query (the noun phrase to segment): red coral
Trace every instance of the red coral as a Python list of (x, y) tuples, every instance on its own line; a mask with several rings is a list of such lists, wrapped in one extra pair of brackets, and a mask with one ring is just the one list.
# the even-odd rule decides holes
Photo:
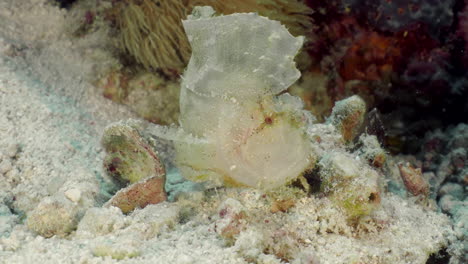
[(382, 36), (374, 32), (368, 32), (359, 38), (349, 47), (340, 64), (339, 69), (340, 75), (344, 81), (351, 80), (377, 81), (383, 79), (387, 79), (393, 71), (396, 63), (401, 61), (402, 50), (399, 47), (399, 39)]

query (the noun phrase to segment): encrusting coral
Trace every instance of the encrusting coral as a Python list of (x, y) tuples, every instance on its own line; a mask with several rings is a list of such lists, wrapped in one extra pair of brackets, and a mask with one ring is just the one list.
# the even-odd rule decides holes
[(320, 169), (320, 174), (322, 181), (322, 191), (335, 203), (346, 210), (348, 217), (352, 220), (358, 219), (362, 216), (369, 215), (373, 210), (377, 208), (380, 203), (380, 197), (379, 174), (359, 161), (356, 161), (353, 156), (338, 152), (332, 152), (321, 159), (319, 163)]

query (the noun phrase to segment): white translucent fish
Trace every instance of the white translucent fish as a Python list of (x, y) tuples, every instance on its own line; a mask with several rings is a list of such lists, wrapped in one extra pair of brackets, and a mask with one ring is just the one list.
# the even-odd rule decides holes
[(177, 163), (183, 175), (191, 180), (202, 181), (210, 180), (228, 185), (246, 186), (265, 189), (270, 189), (283, 185), (299, 176), (310, 164), (312, 160), (309, 140), (305, 136), (304, 128), (309, 117), (302, 109), (302, 100), (287, 94), (276, 96), (285, 90), (300, 77), (300, 73), (296, 68), (293, 59), (303, 42), (303, 37), (294, 37), (278, 22), (252, 13), (213, 17), (201, 15), (182, 22), (192, 47), (192, 56), (183, 76), (180, 103), (180, 126), (183, 131), (203, 140), (176, 141)]

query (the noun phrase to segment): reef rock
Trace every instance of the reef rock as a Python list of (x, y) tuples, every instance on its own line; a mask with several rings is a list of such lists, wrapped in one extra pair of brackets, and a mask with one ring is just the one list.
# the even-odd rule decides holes
[(104, 132), (102, 139), (102, 144), (107, 153), (104, 162), (104, 166), (108, 174), (117, 182), (124, 186), (129, 183), (132, 184), (151, 177), (156, 176), (165, 175), (165, 169), (158, 157), (151, 147), (141, 135), (137, 129), (127, 124), (117, 123), (109, 126)]

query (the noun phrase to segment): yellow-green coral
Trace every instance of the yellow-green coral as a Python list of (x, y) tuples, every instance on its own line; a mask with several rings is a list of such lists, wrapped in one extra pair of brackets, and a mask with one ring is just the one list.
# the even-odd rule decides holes
[(362, 161), (354, 158), (349, 154), (338, 152), (332, 152), (322, 158), (319, 163), (320, 169), (320, 174), (322, 182), (322, 191), (327, 194), (330, 199), (337, 205), (345, 210), (350, 220), (356, 220), (363, 216), (368, 215), (376, 208), (380, 202), (379, 175)]

